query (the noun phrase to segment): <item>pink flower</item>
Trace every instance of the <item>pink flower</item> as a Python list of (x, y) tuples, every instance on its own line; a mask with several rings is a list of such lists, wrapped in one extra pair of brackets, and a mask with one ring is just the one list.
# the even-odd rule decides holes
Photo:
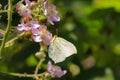
[(20, 23), (22, 24), (18, 24), (18, 28), (16, 28), (20, 31), (27, 31), (31, 29), (31, 28), (24, 23)]
[[(25, 0), (25, 5), (23, 4), (18, 4), (17, 8), (18, 12), (22, 17), (21, 24), (19, 24), (17, 29), (20, 31), (27, 31), (31, 33), (31, 35), (32, 39), (36, 42), (40, 42), (44, 44), (45, 45), (49, 45), (51, 41), (52, 37), (52, 34), (47, 30), (47, 26), (43, 25), (40, 25), (38, 21), (34, 21), (32, 18), (30, 7), (31, 9), (31, 7), (30, 3), (31, 4), (30, 0)], [(50, 7), (46, 8), (47, 14), (48, 15), (49, 15), (49, 13), (52, 15), (56, 15), (57, 16), (56, 13), (57, 15), (57, 11), (54, 11), (52, 14), (51, 10), (48, 10), (54, 7), (52, 7), (53, 5), (50, 6)], [(55, 19), (57, 17), (54, 16), (48, 16), (48, 17), (48, 21), (52, 23), (53, 25), (53, 21), (59, 21)], [(47, 7), (47, 4), (45, 4), (46, 6)], [(53, 9), (57, 10), (56, 9), (56, 8)]]
[(39, 32), (40, 32), (39, 28), (40, 26), (38, 22), (36, 21), (31, 20), (31, 21), (26, 23), (22, 22), (21, 24), (18, 24), (18, 28), (16, 28), (20, 31), (27, 31), (31, 32), (32, 37), (35, 42), (41, 42), (42, 40), (40, 35), (39, 37)]
[(44, 29), (43, 28), (40, 32), (40, 35), (42, 39), (42, 41), (44, 45), (50, 45), (51, 39), (52, 39), (52, 35), (48, 30)]
[(36, 42), (41, 42), (42, 40), (40, 36), (34, 35), (36, 36), (32, 36), (33, 40)]
[(66, 74), (68, 72), (66, 70), (62, 70), (59, 66), (52, 65), (51, 61), (49, 61), (47, 65), (47, 70), (50, 74), (54, 75), (59, 78)]
[[(39, 30), (39, 32), (37, 28), (37, 30), (34, 30), (34, 35), (33, 34), (34, 38), (33, 36), (34, 39), (32, 39), (36, 42), (41, 42), (45, 45), (49, 45), (51, 41), (52, 37), (52, 34), (48, 31), (46, 26), (44, 25), (40, 25)], [(38, 34), (35, 35), (36, 32)]]
[(30, 1), (29, 0), (25, 0), (25, 2), (29, 9), (30, 9)]
[(36, 35), (37, 34), (39, 30), (38, 29), (40, 26), (38, 22), (37, 21), (33, 21), (32, 19), (32, 21), (25, 23), (26, 22), (21, 22), (21, 24), (18, 24), (18, 28), (16, 28), (20, 31), (25, 31), (32, 30), (33, 35)]
[(40, 26), (38, 22), (36, 21), (31, 21), (30, 23), (31, 31), (33, 35), (38, 35), (39, 33), (39, 29), (38, 29)]
[(30, 1), (29, 0), (25, 0), (26, 5), (22, 4), (18, 4), (17, 8), (18, 14), (22, 16), (27, 15), (31, 15), (30, 6)]
[(56, 9), (56, 6), (53, 5), (48, 3), (48, 0), (45, 0), (44, 5), (44, 14), (47, 18), (48, 22), (52, 24), (53, 26), (55, 21), (56, 22), (60, 21), (60, 17), (57, 15), (58, 13)]

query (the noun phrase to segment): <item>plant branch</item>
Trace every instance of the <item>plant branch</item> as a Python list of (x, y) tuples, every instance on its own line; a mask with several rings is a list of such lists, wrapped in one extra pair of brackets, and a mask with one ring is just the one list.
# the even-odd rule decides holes
[(5, 34), (5, 31), (1, 29), (0, 28), (0, 33)]
[(4, 13), (9, 11), (8, 10), (0, 10), (0, 13)]
[(40, 76), (37, 75), (39, 70), (41, 67), (41, 65), (44, 60), (44, 58), (40, 59), (40, 60), (37, 65), (35, 69), (35, 74), (34, 72), (36, 80), (40, 79), (38, 77)]
[[(24, 74), (20, 73), (12, 73), (4, 72), (0, 72), (2, 74), (14, 76), (22, 77), (35, 78), (36, 76), (35, 74), (31, 74), (23, 73)], [(37, 74), (38, 77), (41, 77), (47, 73), (48, 72), (42, 72), (44, 73)]]
[(6, 32), (5, 32), (2, 43), (0, 47), (0, 60), (2, 58), (2, 56), (1, 58), (2, 54), (5, 44), (10, 28), (12, 19), (12, 0), (8, 0), (8, 5), (9, 3), (8, 10), (8, 20)]
[(22, 32), (22, 33), (8, 41), (9, 42), (6, 42), (4, 47), (8, 47), (9, 45), (13, 44), (15, 40), (16, 40), (20, 37), (24, 35), (24, 32)]

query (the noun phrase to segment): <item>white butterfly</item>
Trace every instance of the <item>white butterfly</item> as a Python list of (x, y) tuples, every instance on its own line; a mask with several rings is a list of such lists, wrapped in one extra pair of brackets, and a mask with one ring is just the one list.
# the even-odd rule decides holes
[(49, 57), (56, 63), (58, 63), (64, 61), (65, 59), (73, 54), (76, 54), (77, 52), (76, 47), (70, 42), (60, 37), (53, 36), (55, 37), (52, 39), (52, 42), (49, 47), (48, 52)]

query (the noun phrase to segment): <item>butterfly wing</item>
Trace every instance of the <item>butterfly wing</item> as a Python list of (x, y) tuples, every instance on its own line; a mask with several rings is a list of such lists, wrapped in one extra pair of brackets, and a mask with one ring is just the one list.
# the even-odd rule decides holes
[(63, 54), (67, 57), (71, 56), (73, 54), (77, 53), (76, 47), (70, 42), (62, 38), (58, 37), (57, 39), (59, 39), (57, 41), (59, 45), (59, 47), (62, 51)]
[(49, 57), (56, 63), (61, 62), (65, 60), (65, 55), (63, 55), (61, 50), (58, 45), (54, 42), (55, 43), (51, 43), (50, 47), (49, 45), (48, 53)]
[(77, 51), (74, 45), (68, 41), (62, 38), (58, 37), (56, 37), (56, 38), (50, 45), (48, 50), (48, 54), (51, 59), (56, 63), (64, 61), (66, 58), (67, 57), (68, 57), (73, 54), (76, 53), (77, 53)]

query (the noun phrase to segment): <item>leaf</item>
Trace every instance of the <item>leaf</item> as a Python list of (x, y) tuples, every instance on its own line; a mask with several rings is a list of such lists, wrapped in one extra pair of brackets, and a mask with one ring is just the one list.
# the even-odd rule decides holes
[(54, 37), (51, 44), (50, 45), (48, 50), (48, 54), (51, 59), (56, 63), (58, 63), (64, 61), (65, 59), (73, 54), (77, 53), (76, 47), (70, 42), (60, 37)]

